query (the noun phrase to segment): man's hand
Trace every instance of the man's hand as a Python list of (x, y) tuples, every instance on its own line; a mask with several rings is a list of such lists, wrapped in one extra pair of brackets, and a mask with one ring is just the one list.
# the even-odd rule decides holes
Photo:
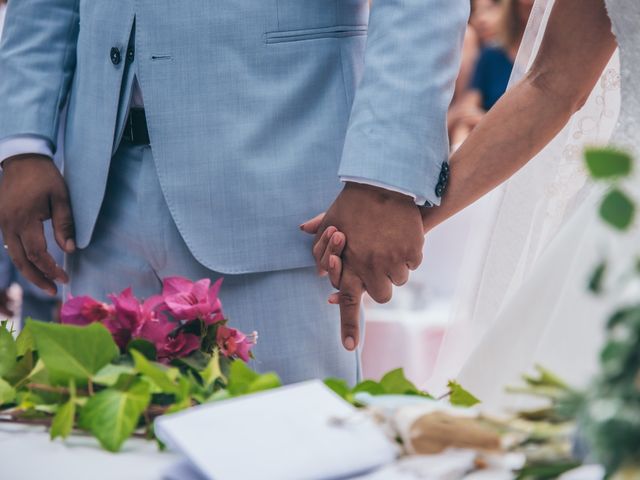
[[(377, 303), (386, 303), (391, 299), (393, 285), (401, 286), (407, 282), (410, 270), (416, 269), (422, 261), (422, 249), (424, 241), (421, 211), (412, 198), (377, 187), (348, 182), (324, 217), (319, 227), (313, 252), (320, 271), (328, 271), (331, 256), (326, 254), (327, 243), (336, 229), (343, 235), (336, 237), (347, 243), (336, 245), (335, 252), (342, 251), (342, 274), (339, 280), (339, 301), (341, 313), (342, 338), (345, 348), (352, 351), (359, 343), (359, 313), (362, 294), (366, 291)], [(336, 227), (333, 231), (324, 232), (330, 227)]]
[(15, 312), (11, 308), (11, 300), (8, 294), (8, 290), (0, 290), (0, 315), (6, 318), (10, 318), (14, 316)]
[(14, 264), (27, 279), (40, 288), (55, 296), (57, 289), (54, 279), (65, 283), (69, 280), (65, 271), (57, 264), (48, 252), (42, 223), (51, 218), (56, 241), (65, 252), (71, 253), (75, 250), (74, 229), (68, 193), (63, 177), (51, 159), (40, 155), (20, 155), (5, 160), (3, 164), (4, 173), (0, 186), (0, 226), (8, 252)]

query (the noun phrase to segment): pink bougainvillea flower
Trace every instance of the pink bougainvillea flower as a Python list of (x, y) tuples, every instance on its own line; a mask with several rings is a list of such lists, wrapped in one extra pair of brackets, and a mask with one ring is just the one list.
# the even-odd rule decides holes
[(157, 356), (159, 361), (166, 362), (174, 358), (181, 358), (186, 356), (200, 347), (201, 343), (200, 338), (196, 335), (181, 332), (174, 336), (169, 335), (159, 347), (157, 345)]
[(127, 288), (118, 295), (110, 295), (109, 298), (113, 301), (115, 314), (106, 320), (104, 323), (111, 333), (116, 343), (123, 351), (133, 336), (140, 328), (142, 321), (142, 306), (139, 300), (134, 296), (131, 288)]
[(104, 322), (113, 315), (114, 310), (112, 306), (99, 302), (88, 296), (84, 296), (72, 297), (71, 294), (61, 309), (61, 323), (65, 324), (80, 325), (87, 325), (96, 322)]
[(219, 280), (212, 285), (209, 279), (204, 279), (194, 282), (182, 277), (170, 277), (163, 280), (163, 290), (162, 295), (167, 306), (172, 314), (177, 320), (184, 321), (190, 321), (199, 318), (209, 324), (223, 319), (222, 307), (218, 295), (222, 280)]
[(248, 336), (236, 329), (230, 328), (220, 324), (217, 331), (216, 340), (222, 354), (228, 357), (237, 357), (248, 363), (250, 356), (250, 351), (256, 343), (257, 337), (257, 333), (255, 332)]

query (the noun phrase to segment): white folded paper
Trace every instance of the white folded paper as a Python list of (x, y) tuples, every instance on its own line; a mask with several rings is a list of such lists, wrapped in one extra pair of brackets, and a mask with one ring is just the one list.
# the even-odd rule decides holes
[(180, 413), (160, 417), (155, 424), (156, 435), (170, 448), (184, 455), (203, 477), (214, 480), (291, 480), (344, 478), (372, 470), (393, 461), (399, 451), (372, 420), (339, 397), (319, 381), (310, 381), (248, 396), (196, 407)]

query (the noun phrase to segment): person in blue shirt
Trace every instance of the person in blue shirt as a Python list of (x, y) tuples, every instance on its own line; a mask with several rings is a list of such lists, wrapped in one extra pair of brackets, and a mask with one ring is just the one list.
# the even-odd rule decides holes
[(503, 0), (500, 5), (502, 10), (502, 20), (497, 43), (485, 46), (480, 53), (474, 69), (468, 91), (463, 94), (458, 102), (452, 106), (449, 116), (450, 136), (453, 151), (460, 145), (483, 116), (498, 100), (506, 90), (515, 58), (533, 5), (533, 0)]

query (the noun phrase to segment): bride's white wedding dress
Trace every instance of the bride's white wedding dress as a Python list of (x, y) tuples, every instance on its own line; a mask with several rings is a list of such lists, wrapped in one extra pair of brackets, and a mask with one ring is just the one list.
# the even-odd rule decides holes
[[(518, 384), (520, 375), (529, 371), (537, 363), (549, 368), (575, 385), (584, 385), (596, 371), (606, 321), (614, 308), (620, 305), (622, 292), (610, 294), (603, 298), (594, 296), (587, 291), (588, 280), (595, 266), (605, 257), (612, 258), (619, 271), (631, 265), (633, 255), (640, 252), (640, 228), (637, 224), (631, 231), (624, 234), (614, 233), (598, 219), (597, 210), (604, 190), (597, 186), (580, 200), (580, 205), (537, 259), (517, 290), (508, 296), (460, 371), (457, 380), (481, 399), (488, 408), (516, 407), (519, 400), (504, 393), (504, 386)], [(618, 43), (620, 59), (621, 105), (620, 114), (610, 143), (633, 153), (636, 160), (636, 170), (640, 170), (640, 2), (636, 0), (606, 0), (607, 7)], [(640, 172), (624, 186), (636, 199), (640, 199)]]

